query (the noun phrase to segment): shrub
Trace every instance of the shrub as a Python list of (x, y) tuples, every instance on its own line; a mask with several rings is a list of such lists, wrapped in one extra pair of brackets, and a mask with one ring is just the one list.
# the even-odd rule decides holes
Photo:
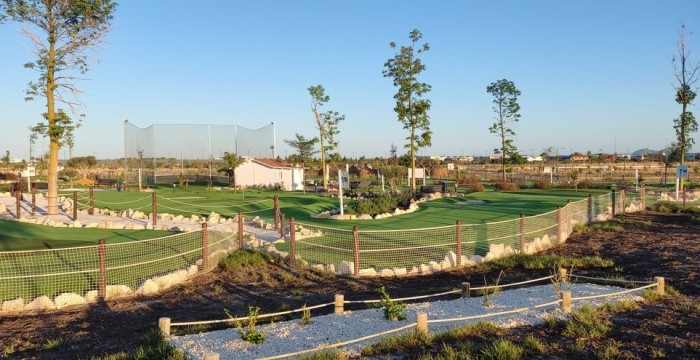
[(533, 183), (533, 188), (535, 189), (539, 189), (546, 190), (551, 188), (552, 186), (552, 184), (550, 182), (541, 180), (535, 180)]
[(371, 195), (373, 196), (363, 199), (359, 199), (353, 202), (346, 207), (345, 212), (350, 215), (357, 215), (366, 214), (372, 216), (384, 213), (391, 212), (397, 208), (407, 209), (414, 198), (414, 193), (410, 190), (401, 192), (381, 194)]
[(219, 267), (224, 270), (229, 271), (233, 271), (238, 270), (244, 267), (264, 265), (271, 260), (270, 255), (257, 251), (246, 249), (241, 250), (237, 250), (230, 254), (219, 262)]
[(497, 182), (495, 185), (495, 189), (498, 191), (511, 191), (518, 190), (520, 189), (519, 185), (515, 183), (501, 182)]
[(560, 183), (556, 186), (560, 189), (573, 189), (575, 188), (575, 184), (570, 182), (563, 182), (561, 183)]
[(405, 320), (407, 315), (403, 312), (407, 305), (402, 303), (396, 303), (391, 299), (389, 295), (386, 291), (384, 285), (378, 290), (381, 295), (381, 299), (380, 303), (383, 307), (384, 312), (384, 316), (386, 320)]
[(506, 339), (499, 339), (494, 342), (490, 345), (482, 349), (482, 353), (483, 359), (502, 360), (506, 359), (513, 360), (522, 358), (524, 352), (522, 347), (519, 346)]

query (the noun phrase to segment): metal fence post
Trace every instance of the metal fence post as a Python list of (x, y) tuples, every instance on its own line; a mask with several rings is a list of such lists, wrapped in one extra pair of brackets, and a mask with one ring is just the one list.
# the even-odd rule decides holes
[(78, 220), (77, 213), (78, 206), (77, 195), (77, 191), (73, 191), (73, 220), (76, 221)]
[(274, 220), (274, 227), (277, 231), (279, 224), (280, 217), (279, 200), (278, 195), (274, 195), (273, 199), (274, 215), (273, 214)]
[(21, 196), (21, 190), (17, 190), (16, 192), (15, 190), (16, 204), (16, 218), (19, 219), (20, 219), (21, 214), (21, 206), (20, 202)]
[(458, 268), (462, 266), (462, 246), (461, 225), (461, 220), (456, 220), (456, 265)]
[(617, 198), (616, 196), (616, 192), (613, 188), (612, 193), (612, 217), (615, 217), (616, 215), (616, 202)]
[(525, 215), (521, 213), (520, 216), (520, 244), (520, 250), (521, 254), (525, 252)]
[(32, 191), (32, 208), (31, 213), (33, 216), (36, 212), (36, 188), (33, 188)]
[(157, 209), (157, 196), (155, 192), (153, 192), (152, 195), (152, 222), (154, 226), (157, 225), (158, 212)]
[(88, 214), (90, 215), (94, 215), (94, 186), (91, 186), (89, 190), (89, 203)]
[(592, 223), (593, 221), (593, 201), (592, 194), (589, 194), (588, 197), (588, 212), (587, 217), (588, 223)]
[(359, 228), (357, 225), (353, 226), (353, 240), (354, 244), (353, 253), (354, 269), (354, 274), (355, 276), (359, 275), (360, 260), (359, 251)]
[(557, 240), (559, 243), (563, 243), (565, 241), (564, 240), (561, 234), (562, 234), (562, 226), (561, 211), (561, 207), (557, 206)]
[(289, 235), (290, 239), (290, 248), (289, 257), (290, 261), (289, 262), (291, 267), (294, 268), (296, 263), (296, 251), (295, 230), (295, 222), (294, 217), (290, 217), (290, 231)]
[(202, 255), (202, 269), (203, 271), (207, 269), (208, 267), (208, 228), (207, 230), (208, 224), (209, 223), (203, 222), (201, 226), (202, 226), (201, 242), (202, 250), (201, 249)]
[(106, 284), (107, 280), (106, 267), (106, 245), (104, 239), (100, 239), (98, 242), (98, 265), (99, 269), (98, 292), (98, 297), (102, 300), (106, 300)]
[(284, 239), (286, 235), (285, 228), (284, 223), (285, 225), (285, 217), (284, 213), (281, 213), (280, 220), (281, 220), (280, 229), (280, 235), (282, 239)]

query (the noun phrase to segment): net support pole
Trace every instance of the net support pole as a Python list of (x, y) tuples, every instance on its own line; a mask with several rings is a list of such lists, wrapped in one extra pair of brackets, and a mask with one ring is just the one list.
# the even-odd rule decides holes
[(78, 206), (78, 202), (77, 191), (73, 191), (73, 204), (72, 208), (73, 216), (73, 220), (76, 221), (78, 220), (77, 213)]
[(468, 282), (462, 282), (461, 285), (461, 297), (464, 298), (469, 298), (470, 296), (470, 283)]
[(567, 223), (566, 224), (566, 237), (568, 238), (572, 231), (572, 224), (573, 216), (572, 205), (571, 200), (567, 200), (566, 211), (566, 219)]
[(616, 191), (614, 190), (612, 190), (612, 195), (611, 193), (612, 199), (612, 217), (615, 217), (616, 215), (616, 199), (617, 201)]
[(17, 190), (15, 191), (16, 205), (16, 218), (19, 219), (20, 219), (21, 209), (20, 198), (21, 200), (21, 190)]
[(525, 253), (525, 215), (521, 213), (520, 216), (519, 226), (520, 236), (520, 252), (521, 254)]
[(587, 221), (589, 224), (593, 222), (593, 199), (592, 194), (589, 193), (587, 203)]
[(290, 242), (289, 263), (290, 267), (295, 268), (296, 261), (296, 249), (295, 232), (296, 234), (295, 227), (295, 221), (294, 217), (290, 217), (290, 230), (289, 234)]
[(334, 301), (334, 313), (337, 314), (343, 314), (344, 310), (344, 295), (342, 294), (335, 294)]
[(458, 268), (462, 266), (462, 246), (461, 225), (461, 220), (456, 220), (456, 265)]
[(359, 245), (359, 228), (357, 225), (353, 226), (353, 259), (354, 267), (353, 271), (355, 276), (359, 275), (360, 266)]
[(88, 214), (90, 215), (94, 215), (94, 186), (91, 186), (89, 190), (89, 203)]
[(238, 227), (238, 243), (239, 249), (243, 249), (244, 248), (243, 237), (244, 228), (243, 227), (243, 214), (240, 210), (237, 215)]
[(33, 216), (36, 212), (36, 188), (32, 189), (32, 208), (31, 213)]
[(278, 195), (274, 195), (273, 199), (274, 215), (274, 226), (277, 231), (279, 224), (279, 216), (280, 212), (279, 205), (279, 200)]
[(106, 245), (104, 239), (100, 239), (98, 242), (98, 265), (99, 269), (98, 292), (98, 297), (102, 300), (106, 300), (106, 284), (107, 280), (106, 267)]
[(152, 222), (154, 226), (157, 225), (158, 212), (157, 207), (157, 197), (155, 191), (152, 194)]
[(201, 242), (202, 250), (202, 270), (206, 270), (208, 267), (208, 223), (204, 222), (203, 222), (201, 226), (202, 226)]

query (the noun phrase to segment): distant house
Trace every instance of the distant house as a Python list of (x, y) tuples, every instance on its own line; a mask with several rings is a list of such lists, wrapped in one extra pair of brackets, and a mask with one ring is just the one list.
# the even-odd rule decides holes
[(245, 162), (235, 169), (236, 184), (239, 186), (272, 186), (279, 185), (283, 190), (292, 191), (299, 191), (303, 190), (304, 176), (304, 171), (302, 167), (298, 167), (273, 159), (266, 159), (244, 158)]
[(571, 155), (571, 160), (574, 161), (587, 161), (589, 160), (589, 156), (585, 154), (575, 154)]

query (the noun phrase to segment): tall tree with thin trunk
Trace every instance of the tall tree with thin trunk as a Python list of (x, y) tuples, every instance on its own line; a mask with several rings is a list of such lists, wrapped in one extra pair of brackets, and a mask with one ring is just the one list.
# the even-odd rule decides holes
[(501, 147), (494, 149), (494, 153), (501, 154), (502, 172), (502, 181), (506, 182), (506, 159), (511, 158), (516, 159), (517, 149), (513, 143), (513, 138), (515, 134), (512, 126), (520, 120), (520, 106), (517, 101), (517, 97), (522, 94), (515, 86), (513, 82), (506, 79), (502, 79), (492, 83), (487, 87), (486, 91), (493, 96), (493, 109), (495, 113), (495, 122), (488, 130), (493, 134), (497, 134), (501, 140)]
[(33, 28), (23, 30), (23, 34), (31, 41), (35, 49), (35, 61), (25, 64), (26, 68), (37, 70), (39, 75), (38, 80), (30, 83), (27, 92), (27, 101), (39, 96), (46, 99), (46, 110), (45, 117), (50, 143), (48, 174), (48, 206), (47, 211), (49, 215), (57, 214), (57, 179), (58, 155), (62, 130), (59, 118), (70, 119), (55, 108), (57, 103), (64, 103), (74, 110), (80, 103), (77, 97), (80, 92), (75, 83), (88, 71), (89, 52), (101, 44), (109, 30), (116, 4), (110, 0), (2, 0), (3, 7), (0, 11), (9, 18), (21, 23), (27, 24)]
[(417, 77), (425, 68), (420, 56), (431, 48), (426, 42), (420, 46), (419, 42), (422, 38), (422, 33), (415, 28), (409, 35), (411, 45), (398, 47), (395, 42), (391, 42), (390, 46), (394, 51), (394, 56), (385, 63), (383, 73), (384, 77), (392, 78), (394, 86), (398, 88), (397, 92), (394, 96), (396, 103), (394, 110), (399, 120), (410, 133), (407, 138), (408, 142), (405, 146), (409, 151), (411, 160), (412, 178), (412, 189), (416, 191), (415, 160), (417, 149), (431, 146), (431, 133), (428, 112), (431, 106), (431, 101), (422, 97), (431, 90), (431, 85), (418, 81)]
[[(691, 150), (694, 142), (691, 134), (698, 131), (698, 124), (692, 112), (688, 110), (688, 106), (692, 104), (696, 96), (696, 92), (692, 88), (695, 83), (698, 79), (700, 67), (700, 63), (691, 63), (689, 59), (690, 55), (690, 51), (687, 47), (688, 38), (692, 33), (687, 32), (684, 24), (682, 24), (679, 33), (679, 37), (677, 45), (677, 55), (674, 55), (672, 62), (673, 72), (678, 84), (673, 84), (676, 92), (676, 102), (682, 105), (682, 111), (679, 118), (674, 120), (674, 127), (677, 137), (677, 145), (680, 151), (680, 165), (684, 163), (687, 152)], [(683, 183), (681, 179), (681, 188), (683, 188)]]
[(312, 86), (307, 89), (312, 99), (312, 104), (311, 109), (314, 114), (316, 123), (316, 127), (319, 132), (319, 140), (320, 144), (321, 160), (323, 179), (323, 187), (327, 189), (328, 183), (328, 175), (326, 167), (326, 157), (328, 153), (336, 148), (338, 144), (335, 140), (335, 136), (339, 133), (339, 124), (345, 117), (337, 112), (333, 111), (320, 112), (320, 108), (326, 103), (330, 101), (330, 96), (326, 95), (324, 87), (320, 85)]
[(296, 133), (295, 134), (296, 139), (284, 139), (284, 142), (297, 151), (297, 160), (304, 163), (310, 160), (313, 154), (319, 152), (313, 148), (319, 141), (319, 139), (315, 137), (310, 139), (306, 139), (306, 137), (300, 134)]

